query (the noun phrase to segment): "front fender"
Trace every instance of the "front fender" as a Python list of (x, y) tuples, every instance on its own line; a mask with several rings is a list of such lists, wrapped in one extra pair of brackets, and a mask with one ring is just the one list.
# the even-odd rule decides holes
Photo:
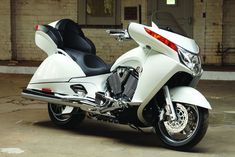
[(172, 101), (175, 102), (185, 103), (195, 105), (204, 108), (208, 109), (212, 109), (209, 103), (206, 99), (200, 92), (195, 89), (191, 87), (176, 87), (171, 89), (170, 88), (170, 93)]

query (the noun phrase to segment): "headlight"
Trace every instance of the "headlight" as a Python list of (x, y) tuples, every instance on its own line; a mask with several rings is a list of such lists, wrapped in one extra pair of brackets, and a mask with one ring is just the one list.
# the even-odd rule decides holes
[(178, 50), (180, 58), (180, 59), (183, 63), (184, 64), (191, 70), (192, 70), (194, 75), (199, 75), (201, 72), (201, 61), (199, 55), (195, 54), (192, 53), (188, 51), (183, 48), (178, 46)]

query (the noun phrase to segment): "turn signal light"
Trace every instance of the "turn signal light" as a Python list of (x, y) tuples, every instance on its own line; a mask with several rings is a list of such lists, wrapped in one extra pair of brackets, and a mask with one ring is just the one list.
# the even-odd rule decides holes
[(145, 31), (150, 35), (156, 39), (160, 41), (169, 47), (177, 52), (177, 48), (176, 44), (175, 44), (164, 37), (147, 28), (145, 27), (144, 26)]

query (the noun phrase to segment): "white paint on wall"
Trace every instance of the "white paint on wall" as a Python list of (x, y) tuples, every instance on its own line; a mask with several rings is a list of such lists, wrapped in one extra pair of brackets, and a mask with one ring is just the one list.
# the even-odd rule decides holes
[(0, 73), (4, 73), (15, 74), (33, 74), (37, 69), (37, 67), (33, 67), (17, 66), (0, 66)]
[(24, 152), (25, 151), (19, 148), (0, 148), (0, 152), (2, 153), (13, 154), (20, 154)]
[(202, 80), (217, 80), (230, 81), (234, 81), (235, 79), (235, 72), (230, 72), (214, 71), (204, 71), (202, 76), (201, 79)]

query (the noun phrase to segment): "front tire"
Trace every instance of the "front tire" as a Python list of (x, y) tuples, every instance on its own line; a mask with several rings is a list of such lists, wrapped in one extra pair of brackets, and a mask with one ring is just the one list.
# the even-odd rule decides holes
[(167, 146), (173, 149), (180, 150), (187, 150), (191, 148), (198, 143), (199, 143), (204, 136), (207, 130), (208, 126), (208, 109), (186, 104), (181, 104), (177, 103), (175, 111), (176, 109), (177, 120), (173, 121), (169, 120), (166, 120), (158, 121), (154, 128), (156, 132), (159, 136), (161, 141)]
[[(75, 128), (84, 120), (85, 116), (85, 112), (78, 108), (73, 107), (69, 107), (69, 109), (67, 106), (63, 105), (54, 104), (48, 103), (48, 113), (51, 120), (54, 124), (60, 127), (67, 128)], [(66, 110), (68, 111), (65, 111)]]

